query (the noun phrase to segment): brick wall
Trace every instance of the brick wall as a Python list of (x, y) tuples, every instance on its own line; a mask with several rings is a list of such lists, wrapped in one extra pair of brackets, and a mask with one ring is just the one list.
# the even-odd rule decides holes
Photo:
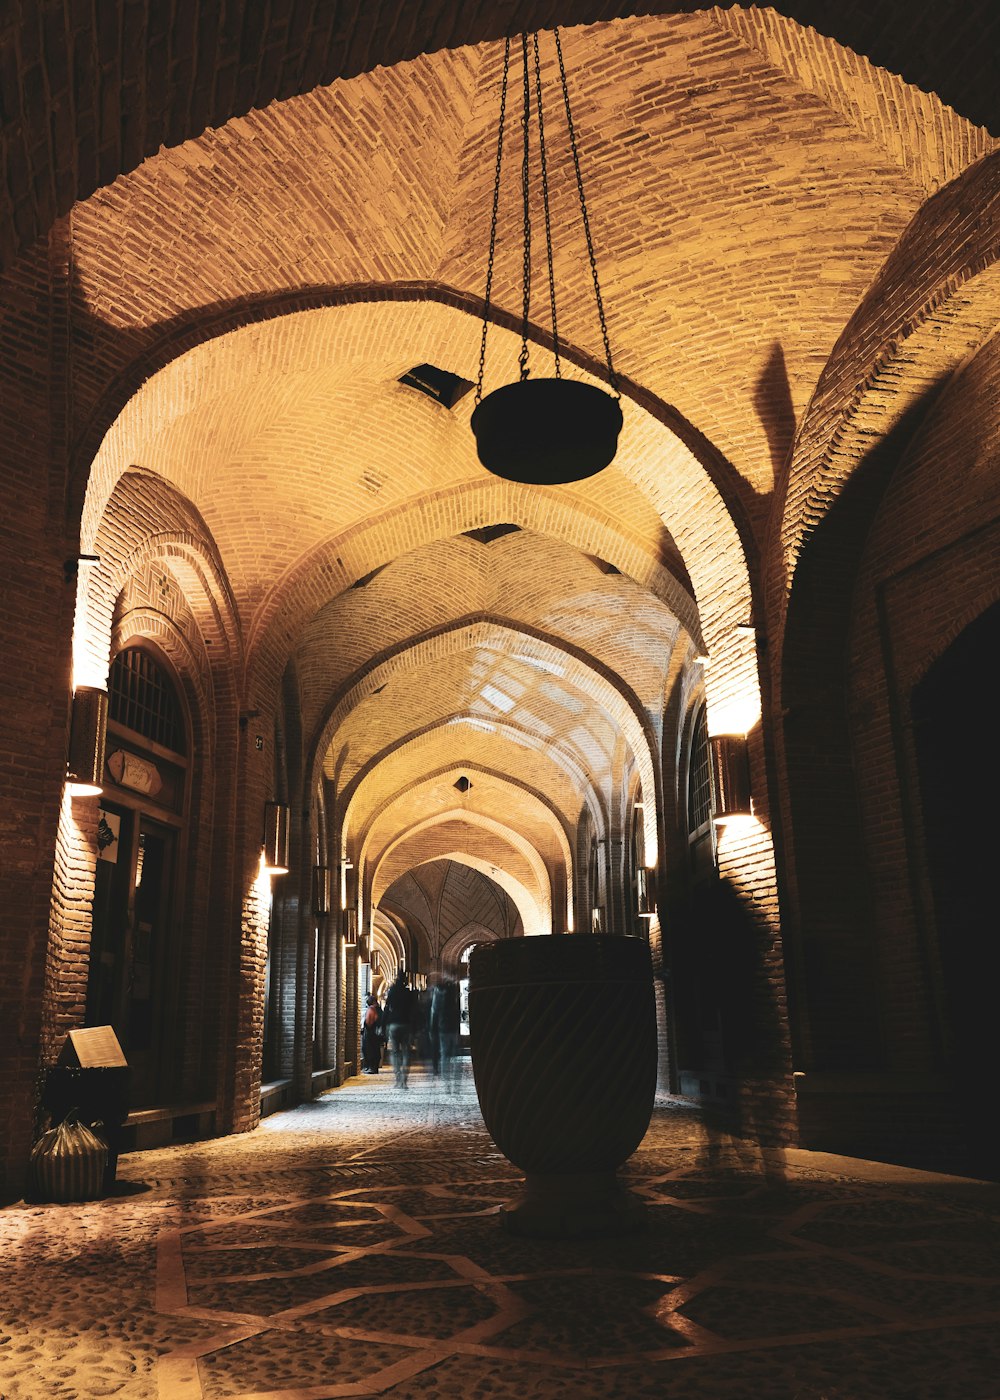
[[(49, 948), (54, 863), (68, 744), (73, 583), (65, 579), (64, 564), (77, 550), (64, 517), (63, 433), (66, 421), (57, 406), (65, 401), (59, 388), (65, 338), (59, 249), (42, 245), (25, 263), (17, 280), (4, 282), (0, 299), (0, 455), (4, 484), (4, 507), (0, 527), (0, 628), (11, 649), (0, 674), (5, 739), (0, 751), (0, 790), (4, 791), (0, 862), (0, 906), (4, 911), (0, 997), (0, 1132), (0, 1198), (17, 1193), (27, 1158), (42, 1031), (42, 996), (46, 967), (64, 961), (63, 947)], [(55, 1036), (55, 1015), (49, 1018), (50, 1036)]]
[[(873, 953), (878, 979), (887, 1068), (897, 1073), (933, 1075), (951, 1067), (956, 1027), (949, 1024), (933, 900), (926, 876), (923, 827), (910, 705), (913, 687), (962, 630), (1000, 597), (1000, 489), (993, 469), (1000, 433), (995, 408), (1000, 381), (1000, 355), (994, 338), (949, 383), (894, 472), (868, 539), (859, 577), (851, 634), (849, 709), (855, 762), (866, 778), (859, 790), (860, 815), (869, 874), (876, 941)], [(940, 735), (937, 742), (954, 745), (957, 766), (977, 761), (965, 735)], [(996, 967), (990, 932), (984, 928), (979, 976), (990, 979)], [(988, 1066), (961, 1065), (962, 1076), (988, 1075)], [(911, 1100), (909, 1132), (924, 1109)], [(972, 712), (982, 712), (982, 698), (969, 697)], [(950, 819), (960, 824), (964, 815), (956, 810)]]

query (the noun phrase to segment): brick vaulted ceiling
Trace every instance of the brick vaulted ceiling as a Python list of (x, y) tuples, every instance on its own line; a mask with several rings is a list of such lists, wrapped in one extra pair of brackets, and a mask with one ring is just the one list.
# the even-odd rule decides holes
[[(424, 360), (475, 379), (503, 29), (562, 19), (557, 6), (523, 5), (501, 23), (489, 6), (413, 6), (413, 26), (387, 26), (388, 7), (332, 7), (346, 28), (313, 73), (286, 25), (272, 55), (194, 97), (180, 128), (157, 126), (153, 77), (143, 79), (145, 125), (54, 171), (35, 210), (18, 200), (3, 244), (31, 258), (32, 221), (62, 210), (68, 181), (82, 194), (64, 231), (73, 325), (73, 418), (83, 547), (125, 559), (125, 481), (162, 478), (186, 505), (185, 548), (198, 548), (230, 615), (252, 701), (293, 662), (301, 683), (305, 741), (352, 807), (353, 831), (388, 860), (382, 885), (401, 874), (392, 832), (417, 827), (424, 808), (448, 818), (453, 761), (479, 765), (486, 825), (509, 819), (511, 781), (523, 795), (518, 827), (551, 863), (586, 800), (584, 776), (611, 773), (621, 736), (647, 784), (668, 680), (687, 656), (719, 647), (753, 611), (749, 564), (762, 545), (771, 498), (837, 340), (925, 202), (994, 149), (991, 95), (970, 69), (964, 114), (913, 84), (922, 80), (958, 101), (961, 88), (931, 36), (936, 7), (923, 7), (909, 50), (888, 6), (815, 7), (819, 33), (773, 10), (731, 7), (617, 17), (621, 6), (578, 6), (592, 22), (563, 32), (615, 362), (626, 382), (625, 431), (616, 465), (585, 484), (529, 492), (493, 481), (477, 462), (468, 425), (471, 395), (450, 412), (397, 381)], [(601, 342), (576, 232), (556, 235), (561, 328), (576, 375), (601, 374)], [(502, 214), (487, 389), (513, 377), (517, 345), (506, 321), (519, 304), (517, 216)], [(549, 157), (557, 229), (573, 216), (572, 169), (557, 137)], [(235, 41), (204, 4), (203, 51)], [(76, 120), (97, 77), (74, 75)], [(836, 42), (851, 39), (895, 68), (889, 72)], [(29, 130), (26, 97), (7, 125)], [(153, 142), (192, 136), (139, 162)], [(738, 649), (728, 654), (732, 675), (752, 663)], [(53, 154), (37, 141), (30, 156), (40, 170)], [(10, 171), (21, 148), (13, 136), (4, 148)], [(534, 349), (536, 373), (550, 373), (544, 349)], [(250, 111), (262, 92), (287, 97)], [(387, 795), (421, 792), (393, 810)], [(46, 29), (41, 66), (56, 42)], [(965, 21), (949, 35), (957, 55)], [(519, 528), (480, 538), (498, 523)]]

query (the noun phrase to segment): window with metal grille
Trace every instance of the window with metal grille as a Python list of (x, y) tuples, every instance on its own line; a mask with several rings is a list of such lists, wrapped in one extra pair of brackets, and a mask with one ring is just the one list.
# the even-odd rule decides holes
[(695, 720), (692, 730), (692, 741), (689, 766), (688, 787), (688, 835), (693, 836), (711, 820), (712, 805), (710, 751), (706, 712), (702, 706)]
[(177, 753), (185, 753), (184, 726), (179, 698), (172, 681), (164, 670), (149, 653), (137, 647), (125, 649), (114, 658), (109, 677), (109, 715), (112, 720), (140, 734), (147, 739)]

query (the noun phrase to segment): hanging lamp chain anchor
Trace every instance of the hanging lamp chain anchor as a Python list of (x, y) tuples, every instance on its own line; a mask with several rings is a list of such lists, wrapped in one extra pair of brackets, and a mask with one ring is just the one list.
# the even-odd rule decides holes
[(561, 378), (561, 365), (555, 284), (547, 158), (544, 121), (538, 33), (532, 35), (539, 141), (539, 155), (546, 244), (546, 253), (555, 373), (556, 378)]
[(531, 243), (532, 235), (530, 209), (530, 127), (531, 123), (529, 67), (528, 62), (528, 34), (521, 34), (522, 62), (522, 161), (521, 176), (523, 223), (522, 234), (522, 301), (521, 344), (518, 359), (520, 381), (527, 379), (529, 372), (528, 332), (530, 320), (531, 282), (532, 265), (531, 258)]
[[(530, 205), (531, 115), (531, 72), (529, 66), (528, 34), (521, 34), (522, 72), (522, 142), (521, 181), (522, 213), (522, 288), (521, 341), (518, 359), (521, 381), (529, 376), (529, 341), (532, 259), (532, 235)], [(613, 361), (582, 175), (577, 136), (571, 106), (560, 32), (555, 26), (553, 35), (573, 167), (610, 388), (616, 400), (621, 398)], [(530, 35), (537, 116), (541, 185), (555, 377), (561, 379), (561, 345), (559, 336), (552, 233), (549, 176), (543, 106), (539, 38), (537, 30)], [(504, 40), (504, 51), (483, 321), (475, 398), (476, 407), (483, 398), (486, 350), (492, 300), (510, 68), (511, 39)]]
[(488, 332), (496, 246), (499, 200), (502, 168), (510, 52), (510, 38), (505, 38), (497, 149), (496, 156), (486, 285), (484, 299), (484, 312), (475, 400), (477, 406), (482, 401), (487, 336)]
[[(607, 381), (611, 392), (561, 373), (563, 350), (558, 323), (552, 223), (551, 108), (549, 134), (545, 122), (539, 31), (521, 34), (520, 186), (522, 239), (519, 377), (483, 396), (487, 339), (491, 320), (510, 74), (511, 38), (505, 38), (490, 229), (490, 239), (475, 404), (470, 420), (480, 463), (499, 478), (522, 484), (551, 486), (588, 478), (613, 463), (623, 422), (619, 386), (611, 355), (610, 342), (582, 176), (578, 139), (572, 113), (560, 34), (555, 28), (553, 34), (576, 188), (605, 355)], [(538, 186), (534, 194), (541, 202), (555, 376), (529, 378), (530, 339), (545, 341), (544, 332), (532, 326), (532, 162), (537, 138)], [(537, 121), (537, 137), (531, 131)]]
[(584, 189), (575, 128), (573, 121), (559, 30), (556, 26), (553, 31), (571, 151), (584, 230), (610, 386), (616, 398), (620, 399), (618, 381), (613, 365), (611, 349), (599, 279)]

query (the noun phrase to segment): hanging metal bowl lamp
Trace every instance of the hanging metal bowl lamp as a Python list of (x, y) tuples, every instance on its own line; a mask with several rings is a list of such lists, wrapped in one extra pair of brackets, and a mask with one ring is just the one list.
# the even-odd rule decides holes
[[(481, 464), (498, 477), (521, 484), (556, 485), (586, 479), (609, 465), (615, 455), (623, 420), (597, 271), (558, 28), (553, 31), (570, 146), (611, 394), (593, 385), (563, 377), (558, 326), (538, 34), (521, 36), (523, 74), (521, 191), (523, 232), (520, 379), (482, 396), (496, 244), (510, 60), (510, 38), (505, 41), (489, 251), (478, 378), (471, 423)], [(531, 215), (529, 195), (532, 146), (532, 114), (529, 36), (532, 42), (538, 158), (540, 168), (555, 377), (529, 379), (528, 335), (531, 297)]]

